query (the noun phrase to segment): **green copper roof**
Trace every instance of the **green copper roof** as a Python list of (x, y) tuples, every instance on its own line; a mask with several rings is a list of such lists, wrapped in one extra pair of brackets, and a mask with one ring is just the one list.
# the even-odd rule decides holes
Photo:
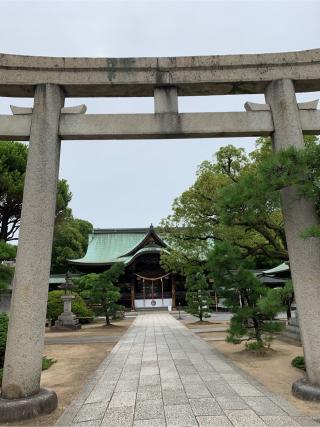
[(100, 229), (94, 230), (93, 234), (89, 234), (89, 241), (86, 255), (82, 258), (79, 259), (69, 260), (69, 264), (80, 265), (109, 264), (117, 262), (124, 262), (126, 265), (139, 255), (145, 253), (151, 253), (160, 252), (161, 246), (148, 245), (144, 247), (140, 246), (150, 233), (154, 234), (156, 238), (161, 239), (152, 228), (148, 229)]
[(285, 262), (271, 269), (263, 271), (263, 274), (274, 274), (283, 272), (291, 270), (287, 262)]
[[(53, 285), (58, 284), (56, 285), (64, 284), (65, 282), (65, 274), (51, 274), (49, 278), (49, 284), (51, 285)], [(76, 278), (81, 276), (78, 274), (72, 274), (72, 278)]]

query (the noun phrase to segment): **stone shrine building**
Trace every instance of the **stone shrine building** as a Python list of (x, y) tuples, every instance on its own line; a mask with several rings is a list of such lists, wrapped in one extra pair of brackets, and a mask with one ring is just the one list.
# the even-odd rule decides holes
[(167, 245), (151, 224), (150, 228), (108, 229), (96, 229), (89, 236), (88, 248), (85, 256), (79, 259), (69, 260), (69, 264), (78, 272), (86, 274), (93, 273), (100, 273), (108, 269), (117, 262), (122, 262), (125, 266), (125, 273), (120, 279), (119, 285), (121, 294), (119, 303), (132, 310), (139, 309), (175, 308), (178, 303), (185, 304), (185, 295), (184, 280), (178, 275), (164, 270), (160, 263), (161, 250), (165, 252)]

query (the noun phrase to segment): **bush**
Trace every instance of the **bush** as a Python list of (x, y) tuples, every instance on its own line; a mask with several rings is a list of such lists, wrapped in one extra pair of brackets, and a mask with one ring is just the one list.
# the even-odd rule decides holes
[(50, 368), (55, 362), (56, 364), (56, 360), (45, 356), (42, 359), (42, 370), (46, 370)]
[(306, 371), (304, 356), (297, 356), (291, 361), (291, 365), (296, 368), (302, 370)]
[(6, 346), (7, 337), (8, 323), (9, 319), (7, 314), (5, 313), (0, 313), (0, 368), (2, 368), (4, 363), (5, 352)]
[[(54, 323), (58, 318), (58, 317), (63, 311), (63, 303), (61, 297), (64, 293), (64, 291), (56, 290), (58, 291), (53, 291), (49, 292), (48, 298), (47, 311), (47, 318), (52, 320)], [(75, 293), (75, 298), (72, 302), (72, 311), (79, 319), (80, 323), (88, 323), (92, 320), (88, 319), (81, 319), (81, 317), (93, 317), (93, 313), (86, 305), (83, 299), (79, 295)]]

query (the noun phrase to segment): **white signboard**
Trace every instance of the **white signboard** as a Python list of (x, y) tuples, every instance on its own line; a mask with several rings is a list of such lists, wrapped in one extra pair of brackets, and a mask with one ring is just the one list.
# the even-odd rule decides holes
[(138, 308), (155, 308), (172, 306), (172, 299), (166, 298), (162, 299), (144, 299), (146, 300), (140, 299), (135, 299), (135, 307)]

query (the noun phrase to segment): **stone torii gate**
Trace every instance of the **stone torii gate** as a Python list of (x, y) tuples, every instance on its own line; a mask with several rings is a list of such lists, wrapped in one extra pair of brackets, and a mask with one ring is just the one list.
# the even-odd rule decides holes
[[(12, 107), (13, 115), (0, 115), (0, 140), (30, 140), (24, 191), (19, 241), (0, 404), (0, 421), (6, 421), (26, 417), (53, 410), (58, 402), (54, 392), (40, 388), (41, 362), (44, 343), (44, 331), (57, 186), (61, 140), (184, 138), (201, 138), (272, 135), (276, 151), (292, 146), (303, 148), (303, 134), (320, 134), (320, 114), (314, 102), (297, 104), (295, 92), (320, 91), (320, 49), (306, 51), (285, 53), (196, 57), (107, 59), (103, 58), (59, 58), (0, 55), (0, 97), (34, 97), (34, 108)], [(281, 194), (285, 228), (309, 381), (294, 383), (294, 394), (311, 399), (320, 398), (320, 240), (315, 238), (300, 239), (301, 231), (318, 223), (313, 202), (298, 197), (295, 188), (285, 188)], [(64, 97), (155, 97), (155, 114), (85, 114), (85, 106), (64, 108)], [(178, 113), (178, 96), (226, 95), (231, 94), (254, 94), (265, 93), (266, 104), (245, 103), (246, 111), (222, 113)]]

